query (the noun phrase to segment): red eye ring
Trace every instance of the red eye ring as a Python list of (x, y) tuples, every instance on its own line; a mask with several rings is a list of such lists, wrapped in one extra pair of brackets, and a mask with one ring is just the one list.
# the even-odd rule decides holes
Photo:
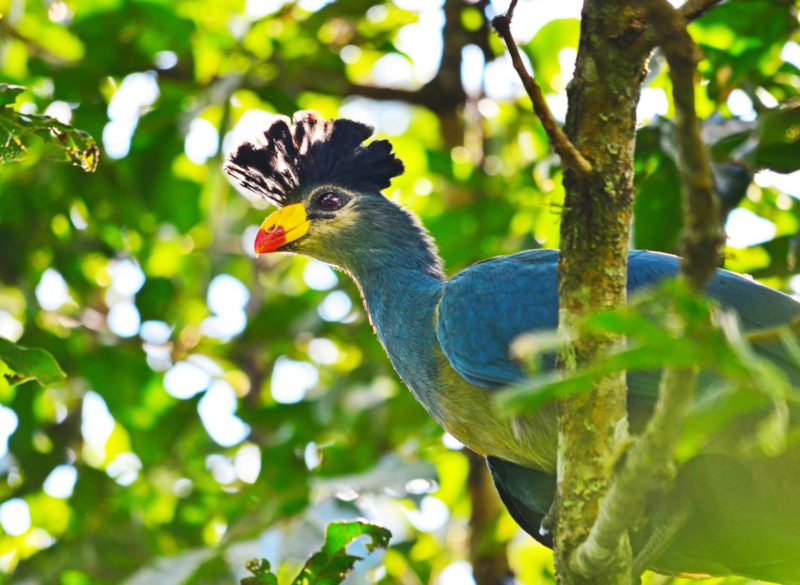
[(337, 210), (343, 207), (347, 200), (342, 194), (332, 191), (324, 193), (317, 198), (317, 206), (321, 209), (327, 211), (332, 211)]

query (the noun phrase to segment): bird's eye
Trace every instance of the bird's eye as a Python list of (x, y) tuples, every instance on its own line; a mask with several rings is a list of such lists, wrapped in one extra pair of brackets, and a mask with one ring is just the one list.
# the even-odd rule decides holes
[(346, 200), (345, 196), (339, 193), (330, 191), (332, 192), (326, 192), (317, 198), (317, 206), (322, 209), (328, 211), (332, 211), (337, 210), (343, 207), (347, 200)]

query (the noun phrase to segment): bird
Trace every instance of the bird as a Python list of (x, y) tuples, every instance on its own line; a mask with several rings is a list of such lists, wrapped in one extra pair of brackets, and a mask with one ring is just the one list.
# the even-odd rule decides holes
[[(375, 131), (370, 125), (346, 118), (326, 119), (312, 111), (299, 111), (291, 118), (276, 115), (254, 137), (241, 141), (227, 155), (222, 169), (233, 186), (245, 195), (263, 198), (278, 208), (262, 221), (254, 241), (255, 254), (282, 252), (307, 255), (342, 270), (355, 281), (373, 329), (400, 379), (439, 425), (473, 451), (485, 457), (501, 499), (516, 522), (536, 540), (552, 548), (554, 539), (545, 522), (555, 497), (558, 435), (556, 406), (550, 402), (530, 413), (511, 418), (497, 414), (491, 404), (499, 389), (525, 381), (526, 369), (510, 354), (510, 343), (526, 331), (555, 329), (558, 325), (558, 250), (535, 249), (481, 261), (448, 278), (433, 239), (415, 215), (381, 193), (405, 168), (387, 139), (369, 139)], [(629, 531), (634, 552), (650, 569), (667, 574), (737, 575), (800, 585), (800, 449), (790, 449), (780, 457), (747, 457), (725, 452), (702, 453), (680, 466), (672, 489), (651, 501), (644, 521)], [(737, 314), (744, 330), (781, 326), (800, 315), (800, 304), (789, 296), (735, 273), (718, 269), (707, 287), (708, 295)], [(643, 290), (679, 273), (680, 258), (659, 252), (631, 251), (629, 257), (627, 292)], [(643, 426), (658, 394), (658, 376), (652, 372), (628, 373), (628, 407), (632, 430)], [(800, 368), (773, 342), (755, 348), (783, 370), (792, 381), (800, 384)]]

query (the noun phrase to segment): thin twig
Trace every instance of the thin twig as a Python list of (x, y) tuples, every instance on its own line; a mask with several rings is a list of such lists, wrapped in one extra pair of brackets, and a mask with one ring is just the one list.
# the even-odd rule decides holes
[(492, 25), (507, 45), (513, 66), (521, 80), (526, 91), (532, 102), (534, 111), (540, 120), (554, 149), (562, 159), (563, 164), (585, 178), (589, 178), (592, 174), (592, 165), (582, 155), (559, 126), (545, 100), (542, 92), (535, 80), (528, 72), (522, 59), (517, 45), (510, 31), (510, 26), (517, 0), (512, 0), (508, 10), (504, 15), (496, 16), (492, 21)]
[[(682, 277), (697, 291), (702, 290), (718, 264), (719, 254), (723, 242), (708, 155), (701, 138), (694, 102), (694, 85), (697, 49), (686, 29), (686, 20), (665, 0), (641, 0), (644, 11), (670, 66), (678, 134), (681, 178), (685, 192)], [(574, 569), (586, 576), (597, 574), (613, 559), (616, 550), (627, 531), (643, 517), (647, 497), (653, 490), (667, 486), (673, 467), (673, 456), (685, 416), (694, 395), (696, 371), (668, 368), (662, 375), (656, 407), (643, 434), (632, 442), (625, 455), (624, 461), (612, 479), (609, 489), (601, 504), (597, 518), (587, 538), (578, 548), (572, 558)], [(703, 325), (686, 324), (687, 329)]]
[(697, 19), (702, 16), (724, 0), (687, 0), (678, 10), (681, 15), (687, 23)]
[(797, 316), (787, 323), (772, 327), (752, 331), (748, 332), (743, 335), (744, 339), (751, 344), (756, 344), (780, 341), (786, 333), (797, 334), (800, 330), (800, 316)]

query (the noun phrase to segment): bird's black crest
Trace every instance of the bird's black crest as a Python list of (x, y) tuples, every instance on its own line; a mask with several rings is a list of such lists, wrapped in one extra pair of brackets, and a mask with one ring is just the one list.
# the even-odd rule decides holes
[(404, 169), (403, 163), (393, 154), (391, 143), (386, 140), (376, 140), (366, 145), (361, 144), (373, 133), (373, 127), (348, 119), (323, 120), (313, 111), (301, 111), (294, 115), (293, 123), (285, 116), (277, 117), (257, 139), (245, 141), (236, 147), (227, 157), (224, 170), (236, 186), (268, 199), (277, 205), (284, 206), (297, 200), (300, 187), (315, 183), (335, 183), (359, 191), (379, 191), (389, 186), (392, 178), (402, 173)]

